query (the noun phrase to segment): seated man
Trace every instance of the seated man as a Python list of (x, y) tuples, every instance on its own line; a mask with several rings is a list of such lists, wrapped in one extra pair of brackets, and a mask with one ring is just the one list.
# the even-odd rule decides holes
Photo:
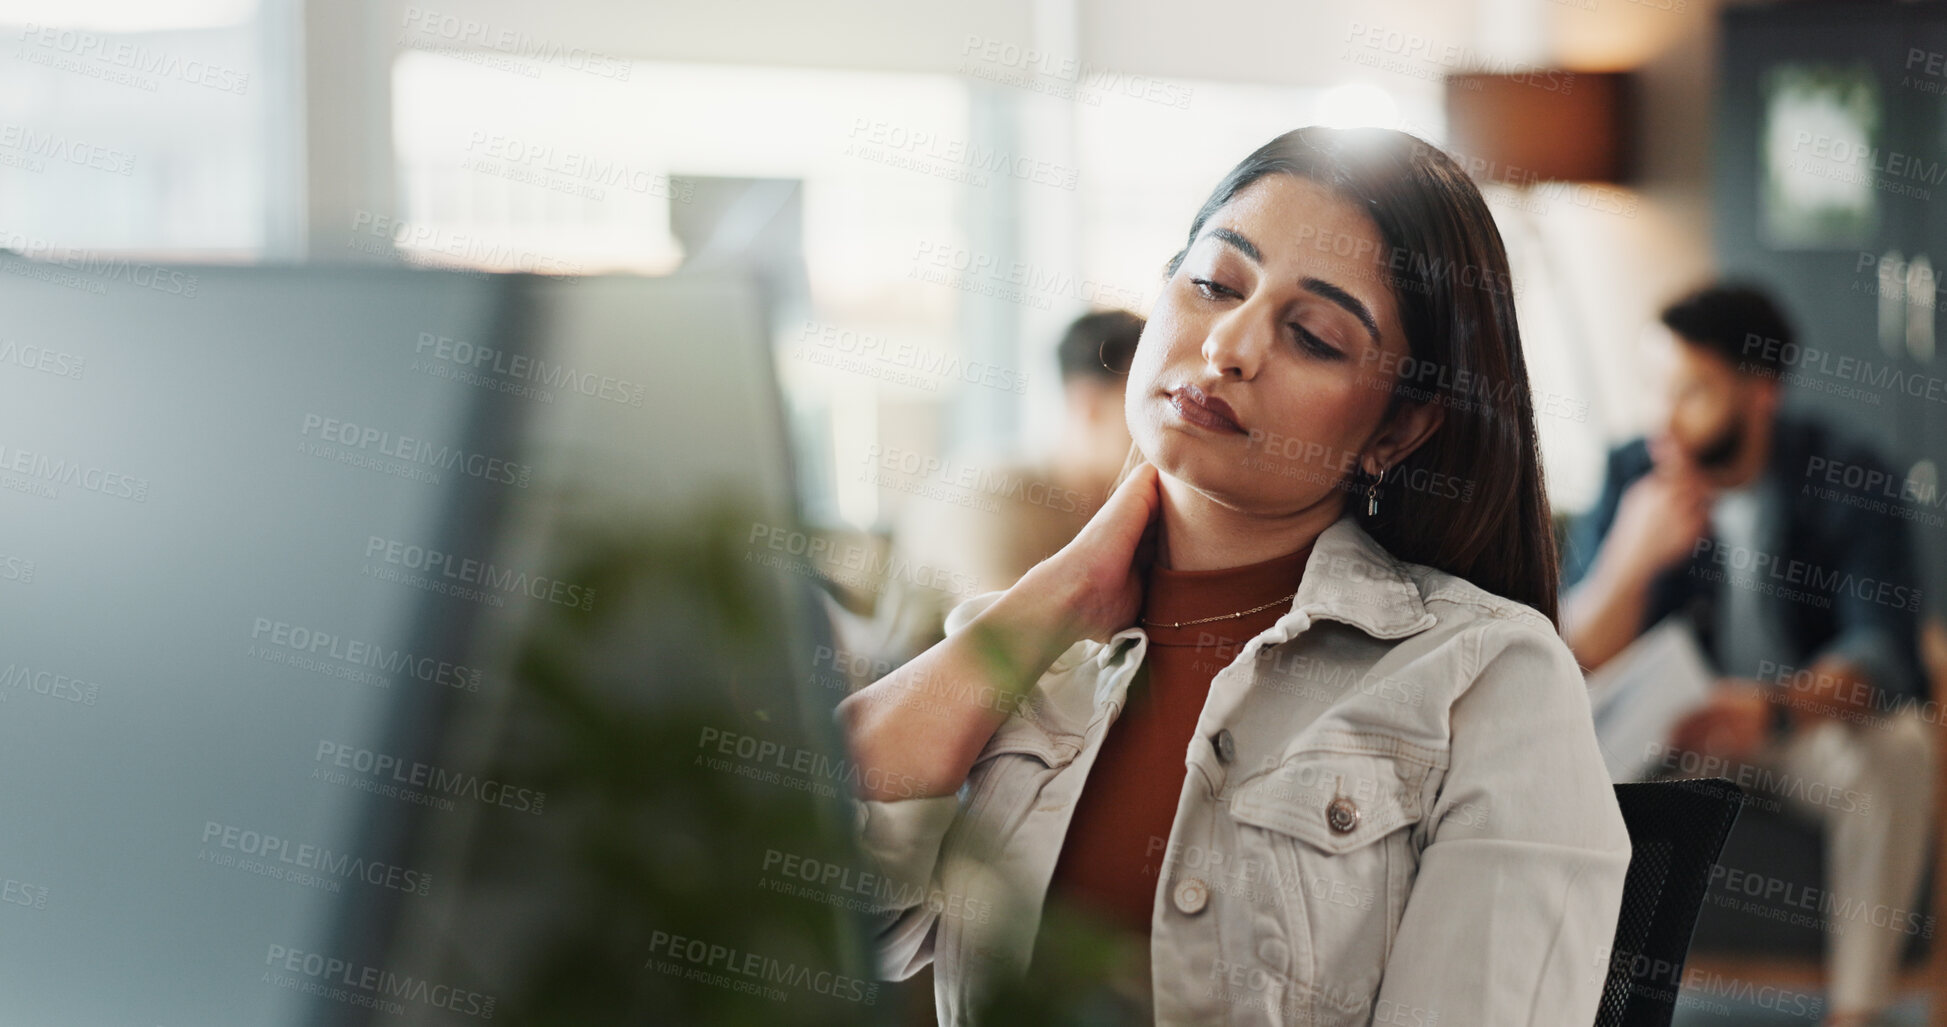
[[(1930, 830), (1933, 753), (1930, 730), (1915, 707), (1928, 696), (1916, 649), (1921, 597), (1904, 517), (1877, 491), (1874, 503), (1852, 501), (1822, 471), (1858, 467), (1835, 480), (1856, 482), (1886, 470), (1877, 457), (1821, 420), (1780, 410), (1782, 361), (1792, 339), (1791, 327), (1765, 295), (1753, 289), (1717, 286), (1701, 290), (1663, 310), (1662, 321), (1674, 337), (1667, 417), (1657, 439), (1632, 441), (1610, 453), (1603, 494), (1575, 526), (1565, 549), (1563, 634), (1585, 668), (1597, 669), (1668, 614), (1686, 614), (1720, 677), (1707, 704), (1677, 723), (1668, 748), (1711, 757), (1749, 791), (1773, 788), (1784, 803), (1823, 823), (1833, 908), (1861, 911), (1827, 935), (1828, 1026), (1866, 1024), (1893, 1000), (1893, 979), (1911, 921), (1863, 912), (1913, 909)], [(1853, 802), (1818, 802), (1833, 790), (1860, 797)]]

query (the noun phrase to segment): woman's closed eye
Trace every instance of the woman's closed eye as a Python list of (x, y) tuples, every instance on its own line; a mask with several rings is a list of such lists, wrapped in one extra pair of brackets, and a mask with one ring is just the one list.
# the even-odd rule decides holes
[(1325, 359), (1345, 359), (1344, 352), (1324, 341), (1321, 337), (1307, 329), (1301, 323), (1293, 321), (1290, 325), (1300, 344), (1315, 355)]
[[(1333, 346), (1297, 321), (1288, 323), (1299, 344), (1314, 355), (1326, 359), (1344, 359), (1344, 352)], [(1219, 297), (1242, 298), (1241, 292), (1210, 279), (1192, 278), (1189, 280), (1205, 300), (1214, 300)]]
[(1209, 279), (1193, 278), (1189, 279), (1204, 299), (1214, 299), (1219, 295), (1237, 298), (1242, 298), (1240, 292)]

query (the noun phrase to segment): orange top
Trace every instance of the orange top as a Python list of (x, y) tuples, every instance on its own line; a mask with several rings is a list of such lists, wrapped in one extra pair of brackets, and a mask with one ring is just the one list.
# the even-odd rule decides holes
[[(1157, 883), (1187, 770), (1185, 759), (1213, 675), (1236, 659), (1244, 644), (1289, 612), (1312, 545), (1299, 550), (1253, 564), (1215, 570), (1181, 571), (1152, 565), (1146, 575), (1142, 625), (1149, 637), (1147, 654), (1126, 695), (1126, 705), (1103, 742), (1077, 802), (1049, 888), (1050, 898), (1078, 904), (1128, 930), (1148, 936)], [(1268, 603), (1267, 607), (1255, 613), (1176, 628), (1167, 624), (1235, 613)]]

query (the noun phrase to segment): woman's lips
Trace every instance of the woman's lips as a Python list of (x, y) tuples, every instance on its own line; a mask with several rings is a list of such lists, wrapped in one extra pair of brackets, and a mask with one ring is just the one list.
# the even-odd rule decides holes
[(1187, 421), (1212, 430), (1241, 434), (1247, 434), (1237, 420), (1234, 411), (1220, 399), (1209, 396), (1194, 385), (1187, 385), (1169, 393), (1172, 407)]

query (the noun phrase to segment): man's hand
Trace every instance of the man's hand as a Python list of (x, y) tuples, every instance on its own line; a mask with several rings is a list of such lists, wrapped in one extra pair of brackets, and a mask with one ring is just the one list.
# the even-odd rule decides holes
[(1629, 487), (1623, 494), (1605, 549), (1615, 549), (1604, 556), (1646, 578), (1688, 557), (1706, 531), (1714, 490), (1700, 472), (1668, 439), (1658, 438), (1651, 443), (1656, 468)]
[(1809, 668), (1794, 674), (1785, 684), (1789, 707), (1796, 718), (1828, 718), (1846, 722), (1872, 723), (1884, 717), (1891, 711), (1883, 705), (1886, 701), (1862, 668), (1843, 656), (1828, 655), (1820, 658)]
[(1587, 670), (1602, 667), (1641, 633), (1655, 576), (1693, 553), (1706, 530), (1714, 489), (1700, 471), (1668, 437), (1660, 437), (1649, 442), (1655, 468), (1626, 489), (1618, 501), (1616, 515), (1585, 578), (1564, 597), (1561, 610), (1562, 634), (1579, 661)]
[(1722, 678), (1708, 703), (1679, 722), (1672, 732), (1671, 746), (1676, 749), (1732, 759), (1745, 759), (1765, 742), (1770, 718), (1769, 700), (1761, 683), (1746, 679)]

